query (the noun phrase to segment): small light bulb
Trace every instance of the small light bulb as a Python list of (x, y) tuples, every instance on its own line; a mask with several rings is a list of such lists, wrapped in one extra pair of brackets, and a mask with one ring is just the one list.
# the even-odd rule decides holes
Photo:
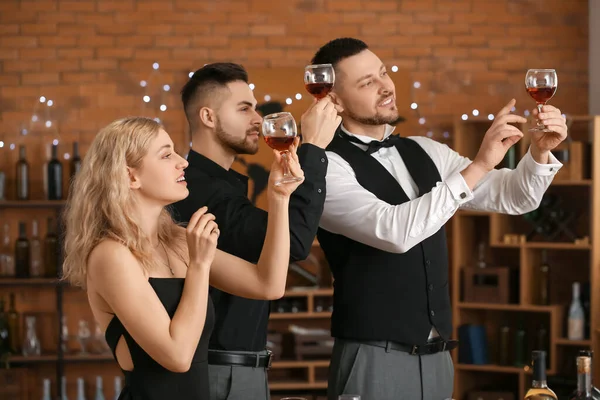
[(53, 100), (48, 100), (47, 102), (47, 106), (49, 106), (49, 107), (53, 106)]
[(419, 88), (421, 87), (421, 83), (419, 81), (415, 81), (417, 82), (414, 82), (413, 87), (415, 88)]
[(255, 89), (255, 85), (252, 83), (250, 83), (249, 86), (251, 90), (254, 90)]
[(159, 68), (159, 63), (155, 62), (154, 64), (153, 62), (153, 68), (154, 70), (158, 70)]
[(286, 104), (288, 104), (288, 105), (292, 104), (292, 100), (291, 98), (287, 98), (286, 100)]
[(45, 96), (41, 96), (39, 100), (42, 104), (43, 103), (47, 101), (46, 100)]
[(422, 125), (425, 124), (426, 120), (424, 117), (420, 117), (418, 122)]
[(477, 116), (479, 115), (479, 111), (476, 109), (475, 108), (472, 112), (473, 116)]
[(52, 122), (49, 120), (45, 122), (45, 126), (48, 128), (50, 128), (52, 126)]
[(165, 91), (169, 91), (170, 89), (170, 85), (166, 84), (163, 86), (163, 90)]
[(148, 95), (146, 95), (143, 97), (143, 101), (147, 103), (150, 102), (151, 99), (150, 98)]
[(140, 85), (141, 87), (145, 87), (147, 86), (147, 82), (145, 80), (141, 80), (143, 81), (140, 81)]
[(494, 120), (494, 115), (492, 114), (488, 114), (488, 120)]
[(418, 107), (417, 103), (413, 102), (410, 107), (412, 108), (410, 109), (416, 110)]
[(466, 114), (464, 114), (461, 116), (462, 120), (467, 120), (468, 119), (468, 115)]
[(267, 94), (267, 95), (264, 96), (264, 100), (266, 101), (270, 101), (271, 100), (271, 96)]
[(71, 159), (70, 158), (70, 154), (69, 153), (65, 153), (64, 155), (64, 159), (67, 160)]
[(398, 67), (395, 65), (394, 64), (391, 68), (392, 72), (396, 72), (398, 71)]
[(300, 93), (296, 93), (296, 94), (295, 96), (296, 100), (300, 100), (302, 99), (302, 95)]
[(59, 141), (56, 139), (54, 139), (52, 143), (54, 144), (52, 145), (56, 145), (54, 146), (58, 145)]
[(160, 110), (163, 111), (163, 112), (167, 110), (167, 106), (163, 104), (160, 106)]

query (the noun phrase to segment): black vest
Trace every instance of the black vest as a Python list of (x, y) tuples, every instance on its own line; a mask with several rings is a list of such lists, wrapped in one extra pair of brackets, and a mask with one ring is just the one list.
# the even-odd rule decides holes
[[(451, 310), (448, 283), (448, 257), (445, 230), (444, 226), (433, 235), (403, 254), (386, 252), (352, 240), (344, 236), (319, 229), (318, 238), (334, 277), (334, 287), (332, 325), (332, 337), (354, 340), (388, 340), (411, 345), (424, 344), (427, 340), (433, 324), (444, 339), (449, 339), (452, 331)], [(350, 164), (354, 171), (359, 184), (382, 200), (392, 205), (401, 204), (410, 200), (393, 176), (374, 158), (350, 142), (336, 134), (327, 149), (338, 154)], [(419, 188), (419, 196), (426, 195), (441, 179), (439, 172), (428, 154), (413, 140), (404, 138), (396, 146), (410, 174)]]

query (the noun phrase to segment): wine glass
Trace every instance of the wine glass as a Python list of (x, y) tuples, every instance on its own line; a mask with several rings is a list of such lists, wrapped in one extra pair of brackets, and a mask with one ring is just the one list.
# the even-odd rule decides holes
[[(525, 83), (526, 89), (529, 95), (536, 101), (537, 105), (538, 113), (542, 113), (542, 106), (553, 97), (557, 89), (557, 72), (553, 69), (529, 69), (526, 74)], [(537, 126), (530, 129), (530, 132), (552, 132), (538, 119)]]
[(287, 112), (280, 112), (267, 115), (263, 118), (262, 129), (264, 138), (268, 146), (279, 151), (284, 160), (284, 171), (283, 178), (276, 181), (274, 184), (278, 186), (284, 183), (288, 183), (301, 181), (302, 178), (291, 175), (287, 163), (287, 158), (289, 155), (289, 148), (297, 134), (297, 128), (296, 123), (291, 113)]
[(317, 99), (322, 99), (330, 93), (334, 85), (335, 79), (335, 73), (332, 64), (317, 64), (305, 66), (304, 81), (307, 91)]
[(361, 400), (361, 397), (358, 395), (343, 394), (338, 397), (338, 400)]

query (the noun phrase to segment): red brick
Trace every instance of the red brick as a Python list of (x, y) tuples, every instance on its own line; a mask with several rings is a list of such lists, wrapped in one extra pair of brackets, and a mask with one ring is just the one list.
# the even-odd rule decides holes
[(435, 29), (436, 34), (447, 35), (466, 34), (470, 33), (471, 26), (468, 24), (436, 24)]
[(286, 25), (258, 25), (256, 26), (252, 26), (250, 30), (251, 35), (261, 36), (265, 36), (284, 35), (286, 32)]
[(432, 10), (434, 6), (434, 0), (402, 0), (400, 10), (403, 11), (425, 11)]
[(477, 36), (455, 36), (452, 38), (452, 42), (454, 45), (461, 46), (476, 46), (483, 45), (487, 43), (487, 39), (485, 37)]
[(34, 24), (21, 24), (21, 33), (25, 35), (35, 35), (52, 34), (56, 34), (57, 30), (57, 25), (50, 23), (38, 23)]
[(471, 27), (471, 35), (476, 36), (486, 36), (490, 38), (499, 38), (506, 37), (506, 27), (501, 25), (500, 26), (496, 25), (475, 25)]
[(174, 48), (181, 47), (185, 48), (189, 47), (191, 42), (191, 38), (186, 36), (167, 36), (163, 37), (157, 37), (155, 43), (155, 47), (161, 47)]
[(53, 11), (57, 10), (57, 5), (58, 1), (54, 0), (46, 0), (42, 1), (36, 0), (24, 0), (20, 2), (20, 6), (21, 10), (25, 10), (30, 12), (45, 11)]
[(7, 86), (13, 86), (20, 85), (20, 81), (21, 75), (17, 73), (3, 73), (1, 74), (0, 75), (0, 85)]
[(368, 23), (361, 26), (361, 34), (369, 36), (379, 36), (392, 35), (397, 33), (397, 29), (396, 25), (376, 24)]
[(507, 38), (490, 39), (489, 42), (489, 46), (493, 48), (517, 48), (521, 46), (522, 42), (521, 38), (515, 38), (505, 37)]
[(134, 58), (138, 59), (147, 60), (158, 61), (162, 59), (168, 59), (171, 51), (167, 49), (151, 49), (147, 50), (141, 49), (136, 49), (134, 54)]
[(174, 29), (173, 25), (161, 24), (142, 24), (135, 27), (138, 34), (145, 35), (153, 35), (158, 36), (163, 35), (167, 35), (171, 34)]
[(124, 36), (118, 38), (119, 45), (123, 47), (131, 47), (135, 48), (144, 47), (149, 47), (154, 45), (155, 41), (153, 36)]
[(395, 23), (400, 24), (412, 24), (414, 21), (413, 16), (409, 14), (405, 14), (398, 13), (394, 14), (381, 14), (379, 17), (379, 22), (383, 24)]
[(398, 26), (398, 32), (402, 34), (413, 35), (413, 36), (420, 35), (430, 35), (434, 33), (434, 29), (433, 25), (427, 24), (417, 24), (419, 23), (404, 24), (400, 23)]
[(22, 84), (27, 85), (53, 84), (58, 83), (59, 81), (59, 73), (57, 72), (51, 73), (53, 72), (42, 72), (38, 73), (22, 73)]
[(44, 22), (49, 23), (64, 23), (75, 24), (78, 18), (80, 18), (80, 14), (76, 14), (75, 12), (60, 11), (56, 12), (44, 12), (43, 18)]
[(1, 2), (0, 3), (0, 11), (5, 12), (11, 12), (18, 11), (19, 9), (19, 0), (5, 0)]
[(20, 60), (16, 61), (12, 60), (4, 60), (3, 63), (3, 72), (36, 72), (41, 71), (41, 62), (36, 60)]
[(19, 29), (20, 25), (18, 24), (0, 24), (0, 35), (15, 35), (19, 34)]
[(459, 47), (438, 47), (433, 50), (433, 55), (437, 57), (450, 58), (464, 58), (468, 57), (469, 53), (468, 49)]
[(88, 60), (84, 59), (82, 62), (82, 70), (95, 71), (109, 70), (117, 68), (117, 60)]
[(11, 48), (36, 47), (38, 44), (38, 38), (33, 36), (29, 37), (21, 36), (5, 36), (0, 38), (0, 48)]
[(111, 36), (89, 35), (91, 36), (82, 36), (79, 38), (78, 45), (80, 48), (103, 47), (109, 47), (115, 45), (115, 37)]
[[(340, 15), (336, 15), (336, 19), (341, 18), (341, 23), (356, 23), (360, 24), (375, 23), (377, 22), (379, 14), (372, 12), (347, 12)], [(329, 20), (329, 23), (337, 23), (337, 20)], [(312, 22), (313, 21), (309, 19)]]
[(62, 81), (65, 83), (88, 83), (97, 82), (97, 73), (83, 72), (70, 72), (62, 74)]
[(488, 15), (481, 13), (470, 13), (454, 12), (452, 20), (455, 23), (460, 23), (477, 24), (484, 23), (488, 21)]
[(467, 60), (459, 60), (454, 63), (453, 69), (461, 71), (482, 71), (487, 70), (487, 62), (483, 61)]
[(431, 23), (446, 23), (450, 21), (450, 15), (446, 13), (439, 13), (416, 13), (414, 18), (416, 22)]
[(496, 58), (500, 58), (504, 56), (506, 54), (500, 49), (477, 48), (472, 48), (474, 49), (470, 49), (470, 55), (474, 58), (489, 59)]
[(114, 36), (123, 35), (128, 35), (133, 33), (136, 31), (136, 27), (131, 24), (115, 24), (108, 25), (101, 25), (96, 27), (96, 33), (100, 35), (116, 35)]
[(19, 50), (13, 49), (5, 49), (7, 50), (0, 51), (0, 60), (15, 60), (19, 58)]
[(108, 48), (100, 48), (96, 49), (96, 54), (99, 59), (111, 58), (126, 59), (133, 57), (133, 48), (118, 48), (110, 47)]
[(43, 36), (39, 38), (39, 45), (42, 47), (74, 47), (77, 43), (77, 38), (72, 36), (61, 36), (58, 35), (54, 36)]
[(94, 55), (94, 50), (89, 48), (75, 48), (71, 49), (58, 49), (58, 57), (61, 58), (71, 59), (82, 58), (92, 58)]
[(79, 60), (62, 60), (58, 61), (42, 60), (42, 70), (46, 72), (66, 72), (79, 71), (80, 67)]
[(137, 10), (149, 11), (169, 11), (173, 10), (173, 5), (171, 1), (155, 0), (146, 0), (137, 3)]
[(268, 15), (262, 13), (250, 12), (245, 13), (231, 13), (228, 18), (230, 23), (237, 24), (261, 24), (266, 23), (268, 19)]
[(249, 32), (249, 26), (242, 24), (219, 24), (214, 26), (213, 32), (217, 35), (231, 36), (235, 35), (240, 36), (247, 36)]
[(328, 11), (337, 11), (335, 12), (344, 11), (359, 11), (363, 10), (362, 3), (360, 0), (327, 0), (326, 7)]
[(415, 36), (414, 41), (415, 45), (428, 47), (433, 46), (442, 46), (450, 44), (450, 38), (446, 36), (438, 36), (434, 35), (432, 36)]
[(61, 0), (59, 3), (59, 11), (75, 11), (79, 12), (83, 11), (92, 12), (96, 11), (96, 2), (87, 0), (81, 1), (82, 0), (76, 1), (69, 1)]
[(56, 49), (50, 48), (37, 48), (35, 49), (21, 49), (19, 52), (20, 58), (26, 60), (35, 60), (52, 59), (56, 59), (57, 54)]
[(228, 42), (228, 38), (221, 36), (200, 36), (192, 39), (192, 47), (223, 47), (227, 46)]
[(419, 46), (420, 47), (413, 47), (399, 48), (395, 49), (395, 55), (398, 57), (411, 58), (415, 58), (424, 56), (428, 56), (432, 54), (432, 49), (427, 47), (423, 47)]
[(0, 22), (5, 23), (19, 23), (32, 22), (32, 23), (37, 21), (37, 14), (33, 12), (27, 11), (13, 11), (9, 12), (4, 12), (0, 13)]
[(398, 1), (377, 1), (369, 0), (364, 2), (364, 9), (367, 11), (392, 12), (397, 11), (399, 3)]
[(70, 35), (74, 35), (78, 36), (83, 35), (89, 35), (91, 36), (96, 34), (95, 27), (92, 25), (75, 23), (77, 24), (59, 24), (58, 29), (59, 34), (67, 36)]
[(102, 12), (111, 11), (134, 11), (135, 7), (134, 4), (136, 3), (132, 0), (121, 0), (117, 1), (107, 0), (102, 0), (97, 2), (98, 11)]
[[(267, 41), (265, 37), (247, 37), (243, 38), (231, 38), (229, 43), (229, 47), (233, 49), (240, 49), (263, 48), (267, 48)], [(284, 38), (275, 36), (269, 37), (268, 38), (269, 47), (280, 47), (278, 46), (286, 47), (282, 43)], [(288, 41), (293, 42), (295, 38), (289, 38)], [(295, 47), (292, 45), (287, 45), (290, 47)], [(279, 44), (278, 41), (282, 41)]]

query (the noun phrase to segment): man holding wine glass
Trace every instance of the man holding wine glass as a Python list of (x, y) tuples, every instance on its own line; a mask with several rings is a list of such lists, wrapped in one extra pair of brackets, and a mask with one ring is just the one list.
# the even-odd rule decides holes
[(357, 394), (369, 399), (386, 400), (411, 399), (438, 400), (452, 397), (454, 372), (450, 352), (458, 343), (451, 339), (452, 327), (448, 279), (448, 256), (444, 225), (459, 208), (511, 214), (522, 214), (537, 208), (545, 192), (562, 164), (550, 153), (568, 135), (565, 120), (558, 109), (545, 104), (541, 113), (534, 112), (552, 132), (533, 132), (530, 149), (514, 170), (494, 168), (504, 157), (508, 149), (522, 138), (523, 133), (510, 124), (526, 122), (525, 118), (509, 113), (516, 101), (512, 100), (498, 112), (473, 160), (461, 156), (445, 145), (425, 137), (402, 137), (392, 134), (395, 124), (402, 120), (396, 107), (395, 88), (384, 64), (362, 41), (350, 37), (331, 40), (316, 52), (311, 64), (331, 64), (335, 72), (335, 83), (329, 97), (342, 108), (342, 123), (327, 150), (329, 160), (326, 199), (318, 237), (335, 279), (332, 330), (335, 341), (329, 373), (328, 394), (330, 400), (336, 400), (339, 394)]
[[(197, 70), (182, 89), (182, 101), (190, 128), (193, 143), (188, 158), (189, 165), (185, 172), (190, 196), (174, 206), (174, 219), (186, 222), (198, 207), (206, 206), (215, 217), (221, 233), (218, 242), (219, 248), (246, 260), (258, 260), (265, 238), (268, 216), (264, 210), (255, 207), (248, 198), (248, 178), (231, 169), (235, 157), (242, 154), (255, 154), (258, 150), (261, 129), (267, 143), (295, 163), (299, 163), (304, 173), (304, 181), (290, 197), (289, 212), (291, 245), (290, 252), (292, 261), (307, 259), (318, 227), (325, 197), (325, 177), (328, 163), (324, 148), (329, 144), (341, 120), (333, 103), (327, 98), (312, 104), (302, 117), (302, 145), (299, 146), (296, 123), (290, 113), (283, 112), (267, 116), (263, 119), (256, 111), (257, 102), (249, 85), (247, 73), (241, 65), (230, 63), (213, 63)], [(250, 399), (269, 399), (266, 371), (271, 361), (271, 354), (265, 350), (270, 302), (242, 298), (211, 288), (210, 294), (215, 307), (216, 322), (209, 344), (209, 365), (211, 399), (245, 400)], [(282, 184), (299, 179), (287, 170), (282, 179), (274, 184)]]

